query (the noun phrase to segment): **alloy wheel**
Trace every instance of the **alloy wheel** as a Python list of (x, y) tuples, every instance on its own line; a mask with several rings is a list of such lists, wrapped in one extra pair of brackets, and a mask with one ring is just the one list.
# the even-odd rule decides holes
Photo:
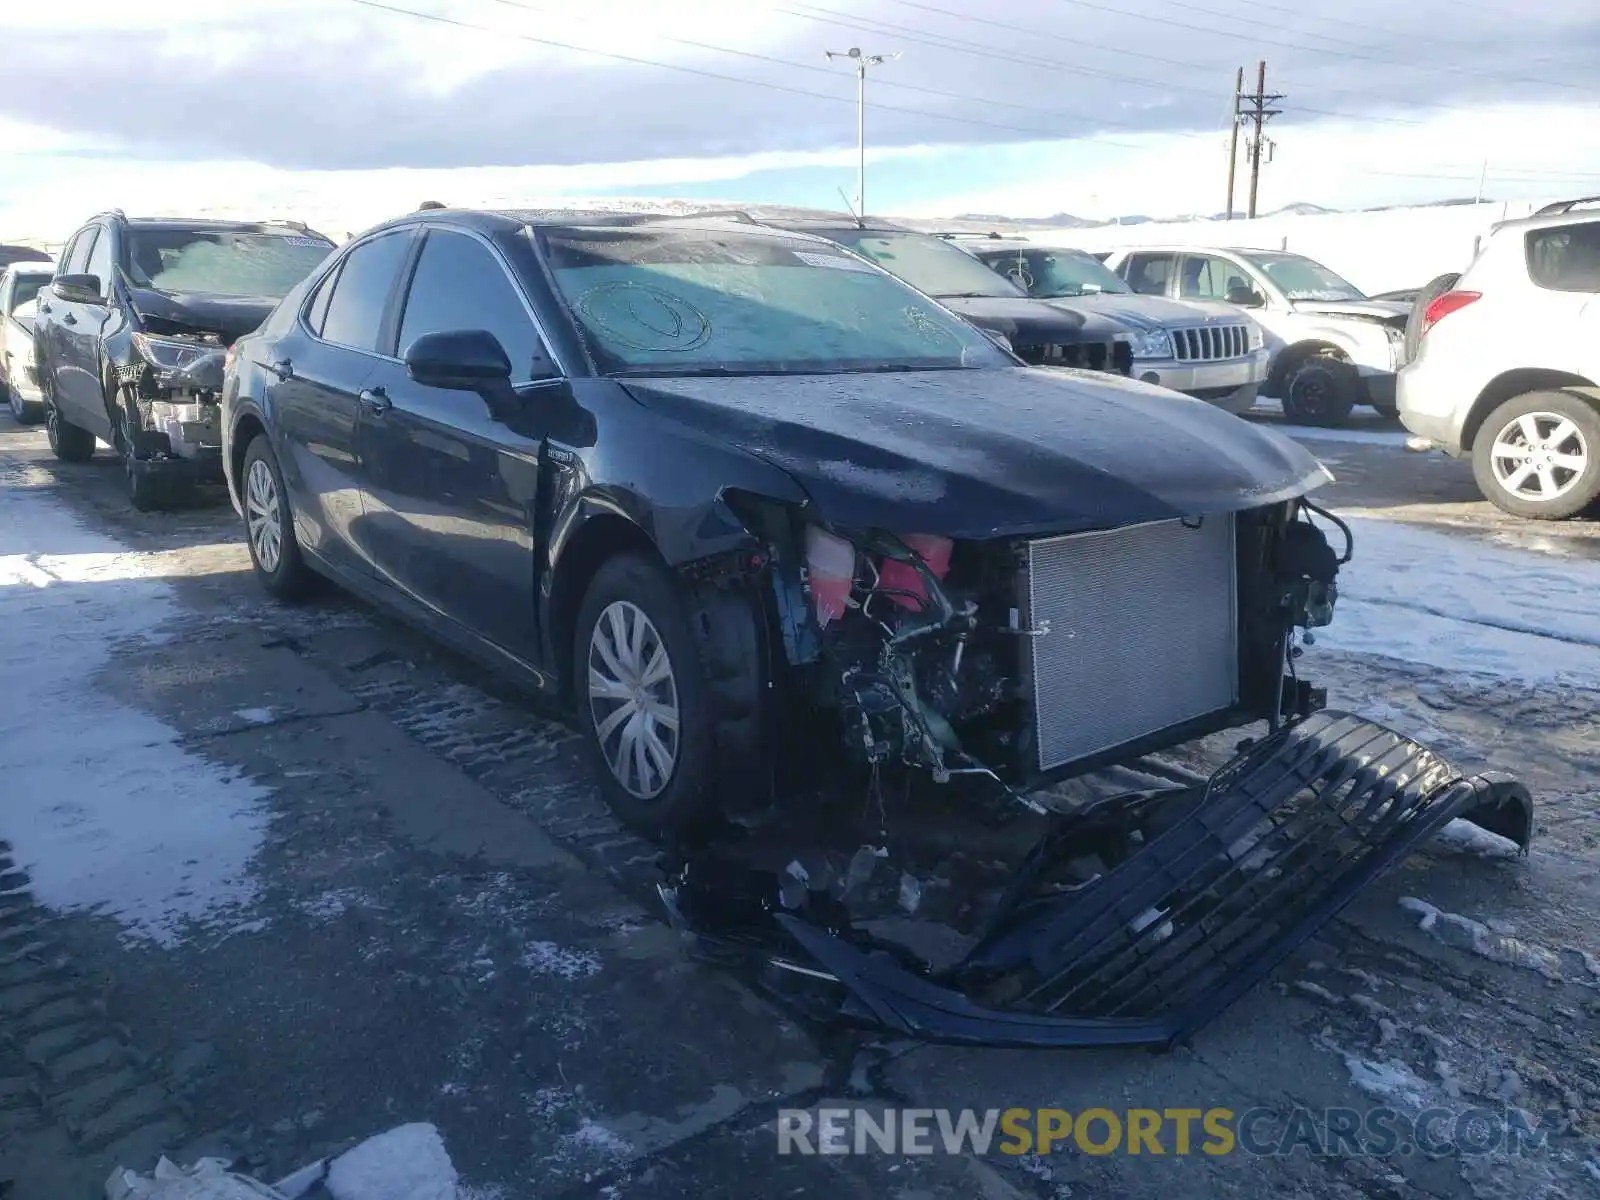
[(592, 630), (588, 658), (588, 692), (591, 715), (602, 756), (623, 788), (639, 799), (651, 800), (665, 789), (672, 777), (680, 746), (680, 707), (676, 681), (668, 650), (657, 628), (637, 605), (621, 600), (611, 603), (601, 613)]
[(260, 569), (269, 574), (277, 570), (282, 556), (282, 528), (277, 484), (271, 468), (264, 459), (257, 458), (252, 462), (246, 479), (245, 500), (248, 537)]
[(1490, 455), (1491, 466), (1496, 483), (1512, 496), (1534, 503), (1547, 503), (1563, 496), (1579, 483), (1590, 461), (1591, 449), (1582, 431), (1574, 421), (1558, 413), (1546, 411), (1535, 411), (1520, 415), (1508, 422), (1495, 436)]

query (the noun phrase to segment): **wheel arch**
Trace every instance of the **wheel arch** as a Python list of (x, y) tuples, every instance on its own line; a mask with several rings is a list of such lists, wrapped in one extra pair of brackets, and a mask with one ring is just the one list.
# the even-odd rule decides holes
[(665, 559), (650, 536), (636, 522), (616, 511), (602, 511), (585, 518), (553, 553), (546, 600), (547, 660), (552, 664), (561, 695), (572, 695), (573, 684), (570, 648), (579, 611), (590, 582), (603, 563), (622, 553), (638, 552), (665, 566)]
[(243, 499), (241, 490), (244, 462), (249, 446), (257, 436), (264, 436), (267, 432), (265, 424), (260, 415), (252, 409), (246, 409), (235, 418), (228, 442), (228, 470), (227, 477), (230, 496), (236, 508), (242, 511)]
[(1290, 376), (1308, 360), (1314, 357), (1329, 356), (1347, 362), (1351, 361), (1348, 349), (1330, 340), (1312, 338), (1300, 340), (1282, 349), (1274, 359), (1265, 390), (1271, 395), (1280, 396)]
[[(1524, 393), (1550, 390), (1595, 389), (1595, 382), (1570, 372), (1540, 368), (1519, 368), (1501, 373), (1487, 384), (1473, 403), (1462, 428), (1461, 443), (1463, 452), (1471, 452), (1476, 436), (1491, 413), (1504, 402)], [(1600, 400), (1591, 394), (1585, 397), (1591, 405), (1600, 408)]]

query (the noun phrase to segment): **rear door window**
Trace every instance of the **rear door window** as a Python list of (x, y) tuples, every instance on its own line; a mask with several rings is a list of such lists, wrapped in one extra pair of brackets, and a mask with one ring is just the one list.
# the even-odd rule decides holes
[(1139, 253), (1130, 256), (1124, 268), (1123, 275), (1133, 292), (1144, 295), (1163, 296), (1168, 292), (1176, 261), (1175, 254)]
[(320, 338), (337, 277), (339, 272), (336, 267), (317, 284), (306, 310), (305, 320), (308, 328)]
[(412, 243), (412, 231), (408, 229), (379, 236), (358, 246), (345, 257), (328, 304), (320, 335), (325, 341), (367, 352), (380, 352), (379, 341), (387, 308), (398, 276)]
[(1527, 237), (1527, 258), (1530, 277), (1537, 286), (1551, 290), (1574, 292), (1600, 292), (1600, 221), (1530, 231)]

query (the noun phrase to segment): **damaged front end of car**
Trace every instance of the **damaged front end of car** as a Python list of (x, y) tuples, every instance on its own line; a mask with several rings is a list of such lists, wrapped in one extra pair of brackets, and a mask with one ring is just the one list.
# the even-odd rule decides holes
[[(673, 921), (701, 952), (743, 960), (786, 995), (822, 1005), (820, 1012), (911, 1037), (980, 1044), (1046, 1046), (1168, 1043), (1186, 1036), (1234, 1001), (1367, 885), (1450, 821), (1461, 817), (1528, 848), (1533, 818), (1527, 789), (1503, 776), (1467, 776), (1404, 734), (1326, 707), (1324, 693), (1296, 676), (1301, 641), (1333, 618), (1339, 566), (1352, 555), (1348, 528), (1302, 497), (1251, 509), (1058, 535), (971, 540), (840, 527), (755, 496), (725, 493), (724, 504), (763, 545), (757, 574), (789, 687), (832, 716), (844, 754), (876, 791), (889, 774), (988, 789), (986, 799), (1025, 815), (1032, 840), (982, 901), (949, 906), (958, 953), (938, 962), (891, 937), (858, 905), (858, 867), (889, 856), (889, 830), (841, 877), (805, 866), (803, 852), (786, 866), (758, 865), (729, 845), (708, 845), (681, 860), (660, 892)], [(1149, 756), (1206, 736), (1258, 723), (1267, 731), (1211, 773), (1195, 772)], [(1051, 792), (1059, 783), (1120, 774), (1136, 782), (1074, 804)], [(911, 875), (900, 893), (902, 916), (918, 907)]]
[(129, 340), (129, 355), (116, 369), (124, 418), (136, 435), (135, 459), (152, 464), (179, 462), (200, 470), (220, 470), (221, 437), (219, 407), (227, 346), (220, 333), (208, 331), (158, 334), (136, 331)]

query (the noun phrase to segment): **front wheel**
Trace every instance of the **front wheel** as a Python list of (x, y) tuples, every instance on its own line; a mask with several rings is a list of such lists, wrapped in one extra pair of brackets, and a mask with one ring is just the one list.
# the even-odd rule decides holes
[(1290, 421), (1302, 424), (1333, 427), (1343, 425), (1355, 406), (1360, 383), (1356, 370), (1347, 362), (1327, 356), (1317, 356), (1307, 360), (1292, 370), (1287, 379), (1282, 402), (1285, 416)]
[(1565, 391), (1538, 391), (1514, 397), (1493, 410), (1474, 439), (1472, 454), (1474, 476), (1484, 496), (1501, 509), (1519, 517), (1556, 520), (1578, 515), (1600, 499), (1600, 410), (1582, 394)]
[(264, 589), (277, 598), (288, 601), (302, 599), (314, 589), (315, 579), (302, 554), (294, 530), (293, 515), (276, 457), (265, 434), (258, 434), (247, 446), (240, 485), (247, 528), (247, 543), (255, 574)]
[(574, 626), (574, 681), (580, 726), (604, 796), (620, 818), (632, 827), (656, 836), (687, 830), (714, 810), (712, 719), (704, 668), (690, 627), (687, 607), (673, 578), (656, 561), (628, 552), (606, 561), (592, 578)]

